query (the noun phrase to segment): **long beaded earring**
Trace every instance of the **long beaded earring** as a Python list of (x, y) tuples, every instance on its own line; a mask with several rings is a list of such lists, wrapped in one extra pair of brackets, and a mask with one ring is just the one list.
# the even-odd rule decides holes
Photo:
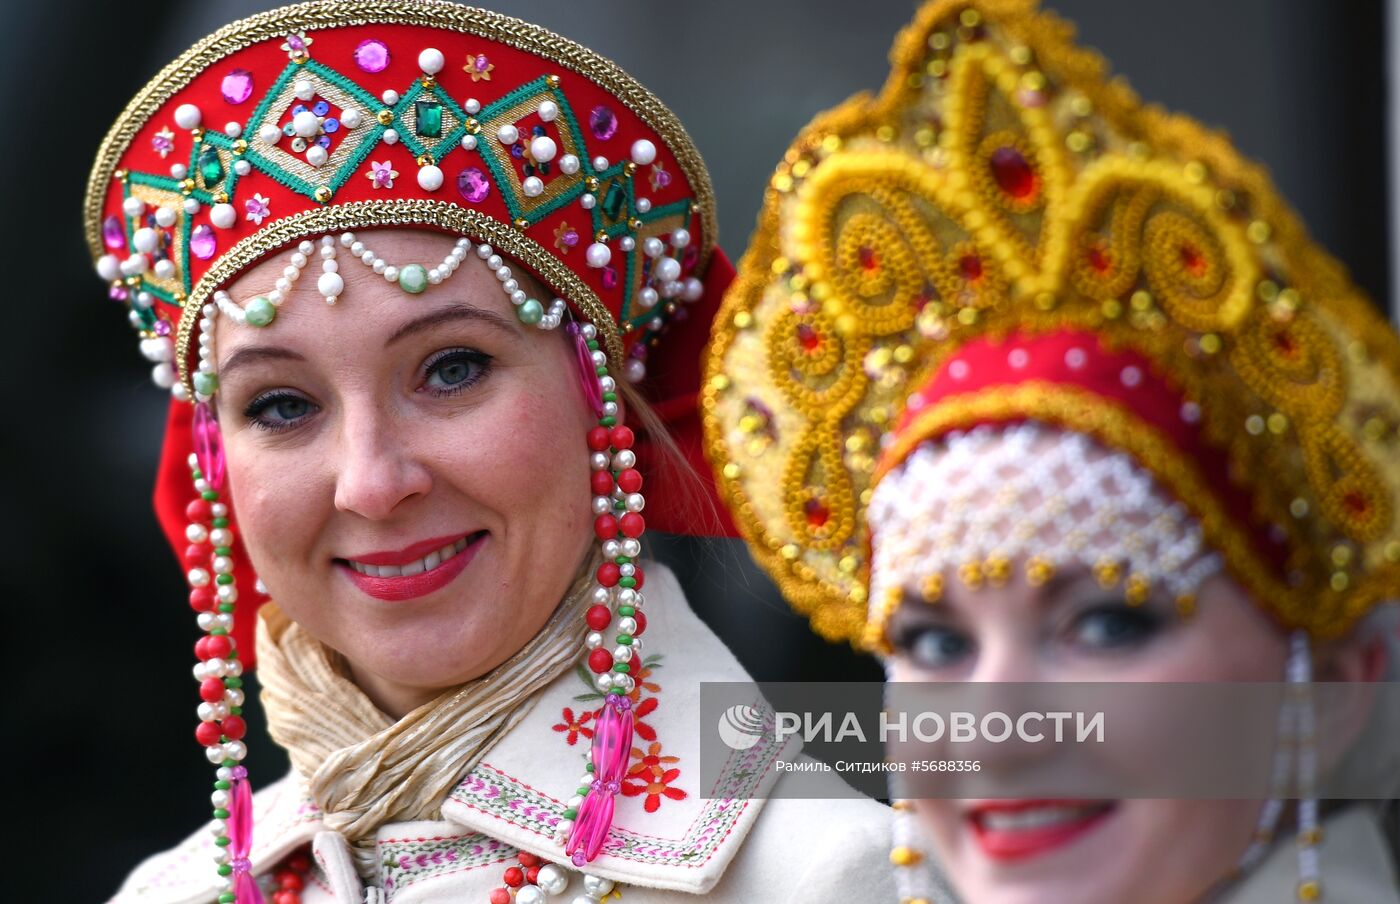
[(198, 626), (207, 633), (196, 642), (194, 676), (199, 683), (199, 723), (194, 734), (216, 769), (212, 805), (220, 904), (263, 904), (263, 896), (252, 874), (249, 857), (253, 828), (252, 793), (243, 761), (246, 756), (242, 665), (232, 635), (237, 598), (232, 555), (233, 532), (227, 504), (220, 501), (225, 468), (218, 426), (207, 401), (196, 404), (193, 423), (194, 452), (189, 460), (196, 497), (186, 507), (188, 546), (185, 553), (191, 606), (197, 613)]

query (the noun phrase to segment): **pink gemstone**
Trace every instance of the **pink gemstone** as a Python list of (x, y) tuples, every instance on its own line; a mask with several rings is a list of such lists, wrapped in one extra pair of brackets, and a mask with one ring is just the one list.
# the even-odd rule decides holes
[(233, 781), (232, 796), (228, 809), (227, 830), (230, 841), (230, 856), (235, 860), (247, 857), (251, 847), (253, 827), (252, 793), (250, 783), (245, 778)]
[(596, 139), (604, 140), (610, 139), (616, 133), (618, 126), (617, 117), (609, 107), (602, 105), (594, 107), (590, 112), (589, 123), (592, 133)]
[(578, 866), (580, 853), (585, 863), (594, 859), (601, 848), (613, 820), (615, 803), (614, 796), (601, 790), (590, 790), (579, 810), (578, 816), (566, 844), (565, 852)]
[(159, 336), (168, 336), (172, 330), (170, 322), (164, 319), (157, 319), (154, 328), (155, 333)]
[(224, 76), (221, 83), (221, 93), (226, 102), (233, 104), (240, 104), (248, 100), (253, 90), (253, 78), (251, 73), (244, 69), (234, 69)]
[(114, 215), (106, 218), (103, 222), (102, 232), (105, 245), (110, 249), (122, 249), (125, 245), (125, 235), (123, 223), (119, 217)]
[(243, 871), (236, 874), (234, 889), (236, 904), (264, 904), (265, 900), (256, 879), (252, 875), (250, 871)]
[(470, 167), (460, 171), (457, 181), (459, 191), (466, 200), (472, 203), (480, 203), (488, 197), (491, 188), (491, 184), (487, 176), (480, 168)]
[(219, 427), (208, 402), (199, 402), (195, 408), (192, 425), (193, 442), (198, 466), (204, 478), (214, 490), (221, 490), (225, 472), (225, 463)]
[(588, 344), (577, 324), (572, 322), (567, 327), (574, 339), (577, 362), (581, 381), (588, 401), (592, 409), (598, 416), (602, 416), (603, 408), (602, 390)]
[(365, 72), (376, 73), (383, 71), (390, 63), (390, 53), (387, 45), (377, 39), (368, 39), (360, 43), (356, 48), (353, 55), (356, 65)]
[(618, 280), (618, 274), (616, 268), (609, 266), (605, 266), (601, 273), (601, 283), (604, 289), (610, 290), (616, 287)]
[(304, 51), (306, 47), (304, 40), (298, 35), (292, 34), (287, 36), (286, 43), (291, 50), (298, 51)]
[(1015, 147), (1003, 146), (995, 150), (990, 157), (989, 164), (996, 182), (1003, 192), (1017, 200), (1026, 200), (1032, 197), (1038, 188), (1036, 175), (1029, 162)]
[(203, 260), (209, 260), (217, 251), (217, 240), (213, 229), (207, 225), (199, 225), (192, 230), (189, 241), (190, 251), (197, 257)]
[(474, 60), (474, 66), (476, 71), (484, 73), (489, 71), (491, 68), (488, 58), (485, 54), (478, 54)]
[(579, 236), (576, 230), (568, 230), (561, 238), (561, 242), (565, 247), (570, 248), (575, 247), (579, 240)]
[(620, 710), (609, 705), (604, 707), (592, 740), (590, 755), (595, 768), (595, 775), (599, 781), (607, 782), (621, 781), (629, 761), (634, 729), (634, 718), (630, 709)]

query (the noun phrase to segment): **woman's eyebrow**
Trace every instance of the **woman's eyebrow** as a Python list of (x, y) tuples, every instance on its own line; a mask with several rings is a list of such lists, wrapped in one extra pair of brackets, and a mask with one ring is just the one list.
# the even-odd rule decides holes
[(512, 321), (493, 311), (485, 310), (465, 303), (439, 309), (401, 325), (385, 343), (391, 345), (409, 336), (431, 329), (444, 323), (460, 320), (476, 321), (497, 329), (514, 338), (519, 338), (519, 334)]
[(306, 361), (302, 355), (288, 349), (276, 346), (247, 346), (237, 350), (224, 362), (220, 365), (218, 371), (221, 377), (226, 380), (232, 372), (238, 368), (258, 361), (279, 360)]

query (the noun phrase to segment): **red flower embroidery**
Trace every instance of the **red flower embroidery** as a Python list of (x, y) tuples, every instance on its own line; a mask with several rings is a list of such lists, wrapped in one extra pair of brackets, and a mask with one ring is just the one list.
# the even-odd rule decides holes
[(646, 795), (643, 809), (647, 812), (655, 812), (659, 807), (662, 796), (674, 800), (682, 800), (688, 796), (687, 792), (669, 785), (679, 779), (680, 771), (677, 767), (654, 776), (642, 777), (628, 776), (622, 787), (623, 794), (629, 796)]
[(580, 734), (586, 739), (591, 739), (593, 735), (593, 730), (585, 725), (595, 716), (593, 712), (583, 712), (576, 718), (572, 709), (564, 706), (561, 716), (563, 722), (552, 726), (555, 732), (567, 732), (567, 744), (575, 745)]
[(654, 711), (658, 705), (658, 700), (654, 696), (644, 700), (633, 708), (634, 722), (634, 733), (649, 742), (653, 742), (657, 739), (655, 729), (643, 722), (643, 718)]
[(661, 686), (653, 682), (646, 680), (654, 674), (653, 668), (643, 664), (634, 677), (635, 686), (627, 695), (632, 701), (634, 706), (640, 702), (640, 696), (643, 689), (655, 694), (661, 691)]
[(629, 770), (628, 777), (643, 776), (649, 776), (653, 778), (659, 778), (663, 776), (667, 765), (680, 762), (680, 758), (675, 756), (661, 756), (662, 745), (658, 743), (651, 743), (645, 755), (637, 748), (631, 748), (631, 758), (636, 761)]

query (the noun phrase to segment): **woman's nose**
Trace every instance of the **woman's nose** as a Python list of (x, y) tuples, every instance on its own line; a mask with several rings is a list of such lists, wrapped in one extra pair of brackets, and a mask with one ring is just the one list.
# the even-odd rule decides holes
[(967, 680), (988, 683), (1037, 682), (1047, 679), (1039, 665), (1039, 651), (1034, 643), (1011, 632), (993, 632), (981, 639), (975, 665)]
[(330, 462), (336, 473), (335, 504), (338, 510), (359, 515), (370, 520), (381, 520), (393, 514), (400, 504), (414, 497), (427, 494), (432, 486), (431, 473), (412, 449), (409, 432), (395, 427), (388, 418), (374, 413), (366, 412), (347, 416), (343, 425), (336, 461)]

